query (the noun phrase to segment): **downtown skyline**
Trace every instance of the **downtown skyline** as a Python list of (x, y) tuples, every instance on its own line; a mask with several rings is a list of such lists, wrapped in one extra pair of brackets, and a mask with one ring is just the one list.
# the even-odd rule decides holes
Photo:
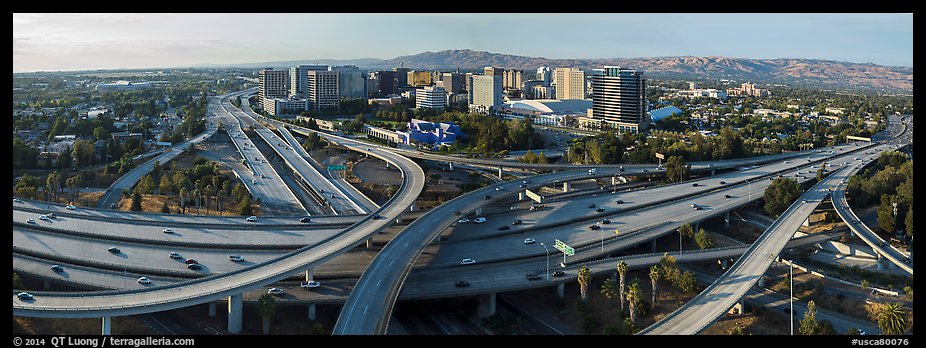
[[(17, 14), (13, 14), (13, 72), (190, 67), (209, 65), (228, 65), (306, 59), (351, 59), (372, 58), (387, 59), (424, 52), (452, 49), (468, 49), (534, 57), (557, 58), (617, 58), (691, 56), (715, 56), (764, 59), (785, 58), (819, 59), (894, 66), (913, 66), (912, 14), (554, 14), (268, 14)], [(574, 26), (535, 25), (531, 26), (497, 25), (530, 21), (534, 23), (575, 22)], [(241, 25), (245, 20), (262, 25)], [(325, 35), (307, 35), (320, 32)]]

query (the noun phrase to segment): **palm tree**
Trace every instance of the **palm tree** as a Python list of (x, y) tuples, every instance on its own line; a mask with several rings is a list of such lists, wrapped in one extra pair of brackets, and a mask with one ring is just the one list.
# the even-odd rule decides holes
[(624, 309), (625, 297), (625, 276), (628, 266), (623, 260), (618, 263), (617, 269), (619, 274), (619, 287), (621, 311), (625, 310)]
[(62, 176), (56, 171), (55, 171), (48, 175), (46, 182), (48, 190), (54, 193), (55, 202), (58, 202), (59, 196), (61, 189), (61, 182)]
[(587, 303), (588, 301), (587, 294), (587, 290), (591, 280), (591, 275), (590, 271), (587, 266), (583, 266), (578, 272), (578, 280), (580, 287), (580, 293), (582, 302)]
[(639, 285), (638, 281), (635, 281), (631, 283), (627, 290), (626, 295), (629, 306), (630, 316), (631, 323), (635, 325), (636, 309), (640, 302), (641, 291)]
[(265, 293), (259, 298), (259, 302), (258, 313), (263, 318), (262, 324), (263, 334), (265, 335), (269, 333), (270, 325), (270, 319), (275, 313), (276, 302), (273, 296), (270, 294)]
[[(602, 295), (604, 295), (608, 300), (612, 299), (618, 295), (616, 286), (614, 278), (609, 278), (602, 284), (601, 291)], [(612, 301), (608, 301), (609, 307), (614, 305)]]
[(649, 275), (651, 279), (652, 289), (652, 302), (655, 307), (655, 304), (657, 284), (657, 282), (660, 274), (659, 270), (658, 265), (655, 265), (651, 267)]
[(890, 303), (881, 307), (877, 315), (877, 320), (879, 328), (883, 334), (890, 335), (902, 335), (906, 328), (906, 320), (904, 308), (898, 303)]

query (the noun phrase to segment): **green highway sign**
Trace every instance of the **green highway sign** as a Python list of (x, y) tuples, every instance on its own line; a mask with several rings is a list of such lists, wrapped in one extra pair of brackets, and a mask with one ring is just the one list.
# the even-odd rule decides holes
[(556, 238), (554, 247), (558, 250), (562, 251), (565, 254), (569, 256), (573, 256), (575, 253), (574, 249), (561, 241), (557, 239)]
[(328, 167), (328, 171), (335, 171), (342, 170), (346, 170), (346, 167), (343, 165), (329, 165)]

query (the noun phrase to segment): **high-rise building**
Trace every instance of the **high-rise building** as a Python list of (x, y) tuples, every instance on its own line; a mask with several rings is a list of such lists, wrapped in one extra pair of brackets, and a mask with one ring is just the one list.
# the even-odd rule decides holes
[(498, 67), (485, 67), (484, 70), (484, 74), (487, 76), (503, 76), (504, 72), (504, 68)]
[(623, 69), (619, 67), (605, 66), (603, 75), (596, 75), (592, 77), (592, 88), (594, 92), (592, 96), (592, 118), (605, 122), (622, 133), (628, 131), (635, 134), (640, 132), (648, 126), (649, 120), (646, 113), (645, 82), (642, 71)]
[(504, 103), (502, 92), (502, 75), (472, 75), (472, 90), (469, 98), (470, 102), (469, 109), (475, 112), (489, 112), (494, 108)]
[(435, 87), (428, 86), (416, 90), (416, 108), (444, 109), (446, 106), (447, 94), (444, 88), (440, 87)]
[(361, 99), (366, 99), (368, 95), (366, 79), (366, 73), (358, 68), (357, 66), (347, 65), (349, 66), (341, 66), (333, 67), (332, 70), (338, 72), (338, 79), (339, 97), (344, 100)]
[(522, 88), (523, 82), (527, 80), (524, 71), (520, 70), (505, 70), (503, 74), (503, 86), (505, 90), (518, 90)]
[(299, 98), (305, 98), (306, 89), (306, 85), (308, 77), (307, 72), (311, 70), (314, 71), (326, 71), (330, 69), (327, 65), (299, 65), (290, 68), (289, 73), (289, 96)]
[(465, 88), (464, 74), (448, 72), (442, 74), (442, 79), (443, 87), (447, 92), (454, 93), (461, 93)]
[(395, 88), (393, 93), (397, 94), (406, 89), (409, 84), (408, 81), (408, 76), (409, 68), (400, 67), (398, 68), (393, 68), (392, 70), (394, 74), (394, 80)]
[(543, 82), (543, 86), (550, 86), (552, 82), (552, 70), (548, 67), (541, 67), (537, 69), (536, 78), (536, 79), (541, 81)]
[(555, 79), (556, 85), (556, 99), (586, 99), (585, 73), (581, 69), (571, 68), (555, 68), (556, 75)]
[(371, 79), (376, 81), (374, 83), (376, 88), (370, 90), (370, 94), (380, 97), (392, 94), (397, 94), (396, 87), (396, 75), (394, 71), (387, 70), (385, 71), (378, 71), (371, 73)]
[(408, 85), (416, 87), (426, 86), (431, 85), (431, 73), (426, 71), (411, 71), (407, 73), (407, 79)]
[(307, 71), (308, 78), (306, 95), (309, 103), (308, 107), (319, 112), (322, 109), (339, 108), (339, 102), (338, 71)]
[(266, 109), (264, 100), (280, 98), (287, 98), (287, 94), (289, 91), (288, 85), (289, 81), (289, 75), (287, 70), (275, 70), (271, 68), (259, 70), (258, 83), (259, 81), (258, 95), (258, 99), (262, 108)]

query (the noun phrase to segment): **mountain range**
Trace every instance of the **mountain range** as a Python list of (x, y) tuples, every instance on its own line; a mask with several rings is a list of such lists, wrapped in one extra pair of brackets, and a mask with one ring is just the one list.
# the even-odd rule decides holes
[(791, 58), (761, 59), (721, 57), (698, 57), (692, 56), (632, 58), (596, 58), (556, 59), (513, 55), (461, 49), (435, 52), (427, 52), (388, 59), (367, 58), (346, 60), (325, 59), (241, 64), (234, 66), (245, 68), (277, 67), (284, 68), (300, 64), (354, 65), (366, 69), (389, 69), (402, 66), (412, 69), (445, 71), (459, 69), (463, 71), (479, 70), (487, 66), (492, 66), (532, 71), (541, 66), (554, 67), (573, 67), (587, 70), (609, 65), (645, 71), (646, 76), (663, 78), (731, 80), (828, 88), (841, 88), (895, 92), (913, 92), (913, 67), (886, 66), (869, 63), (856, 63), (827, 60)]

